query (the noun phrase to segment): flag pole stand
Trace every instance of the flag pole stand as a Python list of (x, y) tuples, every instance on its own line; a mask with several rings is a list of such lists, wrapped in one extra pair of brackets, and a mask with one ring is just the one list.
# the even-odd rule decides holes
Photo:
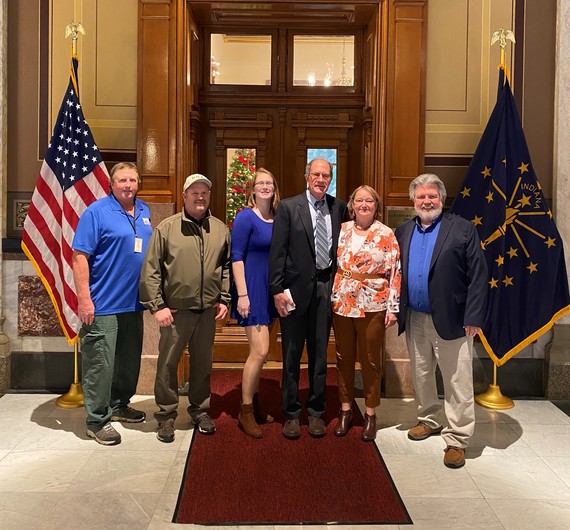
[(475, 402), (480, 405), (486, 408), (501, 410), (510, 409), (514, 407), (514, 401), (508, 397), (503, 395), (497, 383), (497, 366), (494, 362), (493, 367), (494, 367), (493, 378), (493, 383), (489, 385), (488, 390), (481, 394), (475, 396)]
[(69, 391), (61, 396), (56, 400), (56, 405), (60, 408), (65, 408), (67, 409), (84, 407), (84, 403), (82, 387), (78, 375), (78, 346), (76, 342), (74, 346), (74, 381), (70, 386)]

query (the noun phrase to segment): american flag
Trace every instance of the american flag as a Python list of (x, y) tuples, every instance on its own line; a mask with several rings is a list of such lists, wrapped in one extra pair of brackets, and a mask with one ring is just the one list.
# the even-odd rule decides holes
[(79, 218), (89, 204), (109, 194), (109, 175), (83, 114), (79, 99), (77, 75), (78, 59), (74, 56), (72, 60), (69, 84), (61, 105), (50, 143), (42, 165), (23, 228), (22, 249), (33, 264), (52, 300), (63, 331), (71, 346), (77, 342), (80, 323), (77, 313), (78, 305), (72, 270), (72, 242)]

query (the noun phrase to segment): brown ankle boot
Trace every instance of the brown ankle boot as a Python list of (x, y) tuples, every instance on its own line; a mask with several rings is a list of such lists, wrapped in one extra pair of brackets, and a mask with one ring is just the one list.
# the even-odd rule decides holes
[(259, 400), (258, 393), (253, 394), (253, 408), (255, 419), (258, 424), (273, 423), (275, 419), (270, 415), (262, 410)]
[(240, 412), (238, 416), (238, 426), (242, 429), (245, 434), (254, 438), (262, 438), (262, 432), (256, 421), (254, 417), (252, 404), (241, 404), (241, 408)]

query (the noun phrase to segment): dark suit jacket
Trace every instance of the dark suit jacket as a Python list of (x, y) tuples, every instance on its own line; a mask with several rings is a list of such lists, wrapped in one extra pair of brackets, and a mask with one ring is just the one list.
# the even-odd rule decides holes
[[(304, 313), (308, 308), (316, 279), (314, 232), (306, 191), (296, 196), (282, 200), (278, 206), (274, 218), (272, 239), (269, 258), (269, 283), (271, 295), (282, 293), (288, 287), (296, 306), (297, 315)], [(326, 199), (331, 216), (332, 234), (332, 257), (333, 265), (331, 273), (331, 281), (336, 262), (336, 255), (340, 226), (346, 216), (346, 203), (327, 194)]]
[[(436, 241), (430, 266), (428, 281), (429, 297), (434, 325), (438, 334), (445, 340), (450, 340), (465, 336), (463, 326), (483, 327), (485, 317), (488, 285), (488, 275), (486, 262), (475, 227), (467, 220), (454, 214), (444, 213)], [(409, 252), (412, 235), (417, 223), (413, 218), (399, 226), (396, 231), (401, 253), (402, 279), (400, 310), (398, 317), (399, 333), (404, 332), (408, 302), (408, 276)]]

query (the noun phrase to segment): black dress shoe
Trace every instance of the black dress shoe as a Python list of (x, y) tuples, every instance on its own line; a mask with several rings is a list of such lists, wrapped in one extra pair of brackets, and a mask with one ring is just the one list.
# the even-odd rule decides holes
[(285, 437), (289, 439), (295, 439), (299, 438), (301, 434), (300, 423), (299, 418), (291, 419), (286, 421), (283, 427), (282, 432)]
[(369, 416), (366, 412), (364, 415), (364, 426), (361, 437), (362, 441), (371, 441), (375, 440), (377, 431), (376, 426), (376, 415)]
[(341, 437), (346, 435), (352, 424), (353, 418), (352, 408), (346, 411), (341, 409), (339, 412), (339, 415), (337, 425), (335, 426), (334, 433), (337, 436)]
[(313, 437), (318, 438), (325, 436), (326, 431), (326, 427), (324, 422), (322, 418), (310, 415), (308, 419), (309, 426), (308, 427), (309, 434)]

